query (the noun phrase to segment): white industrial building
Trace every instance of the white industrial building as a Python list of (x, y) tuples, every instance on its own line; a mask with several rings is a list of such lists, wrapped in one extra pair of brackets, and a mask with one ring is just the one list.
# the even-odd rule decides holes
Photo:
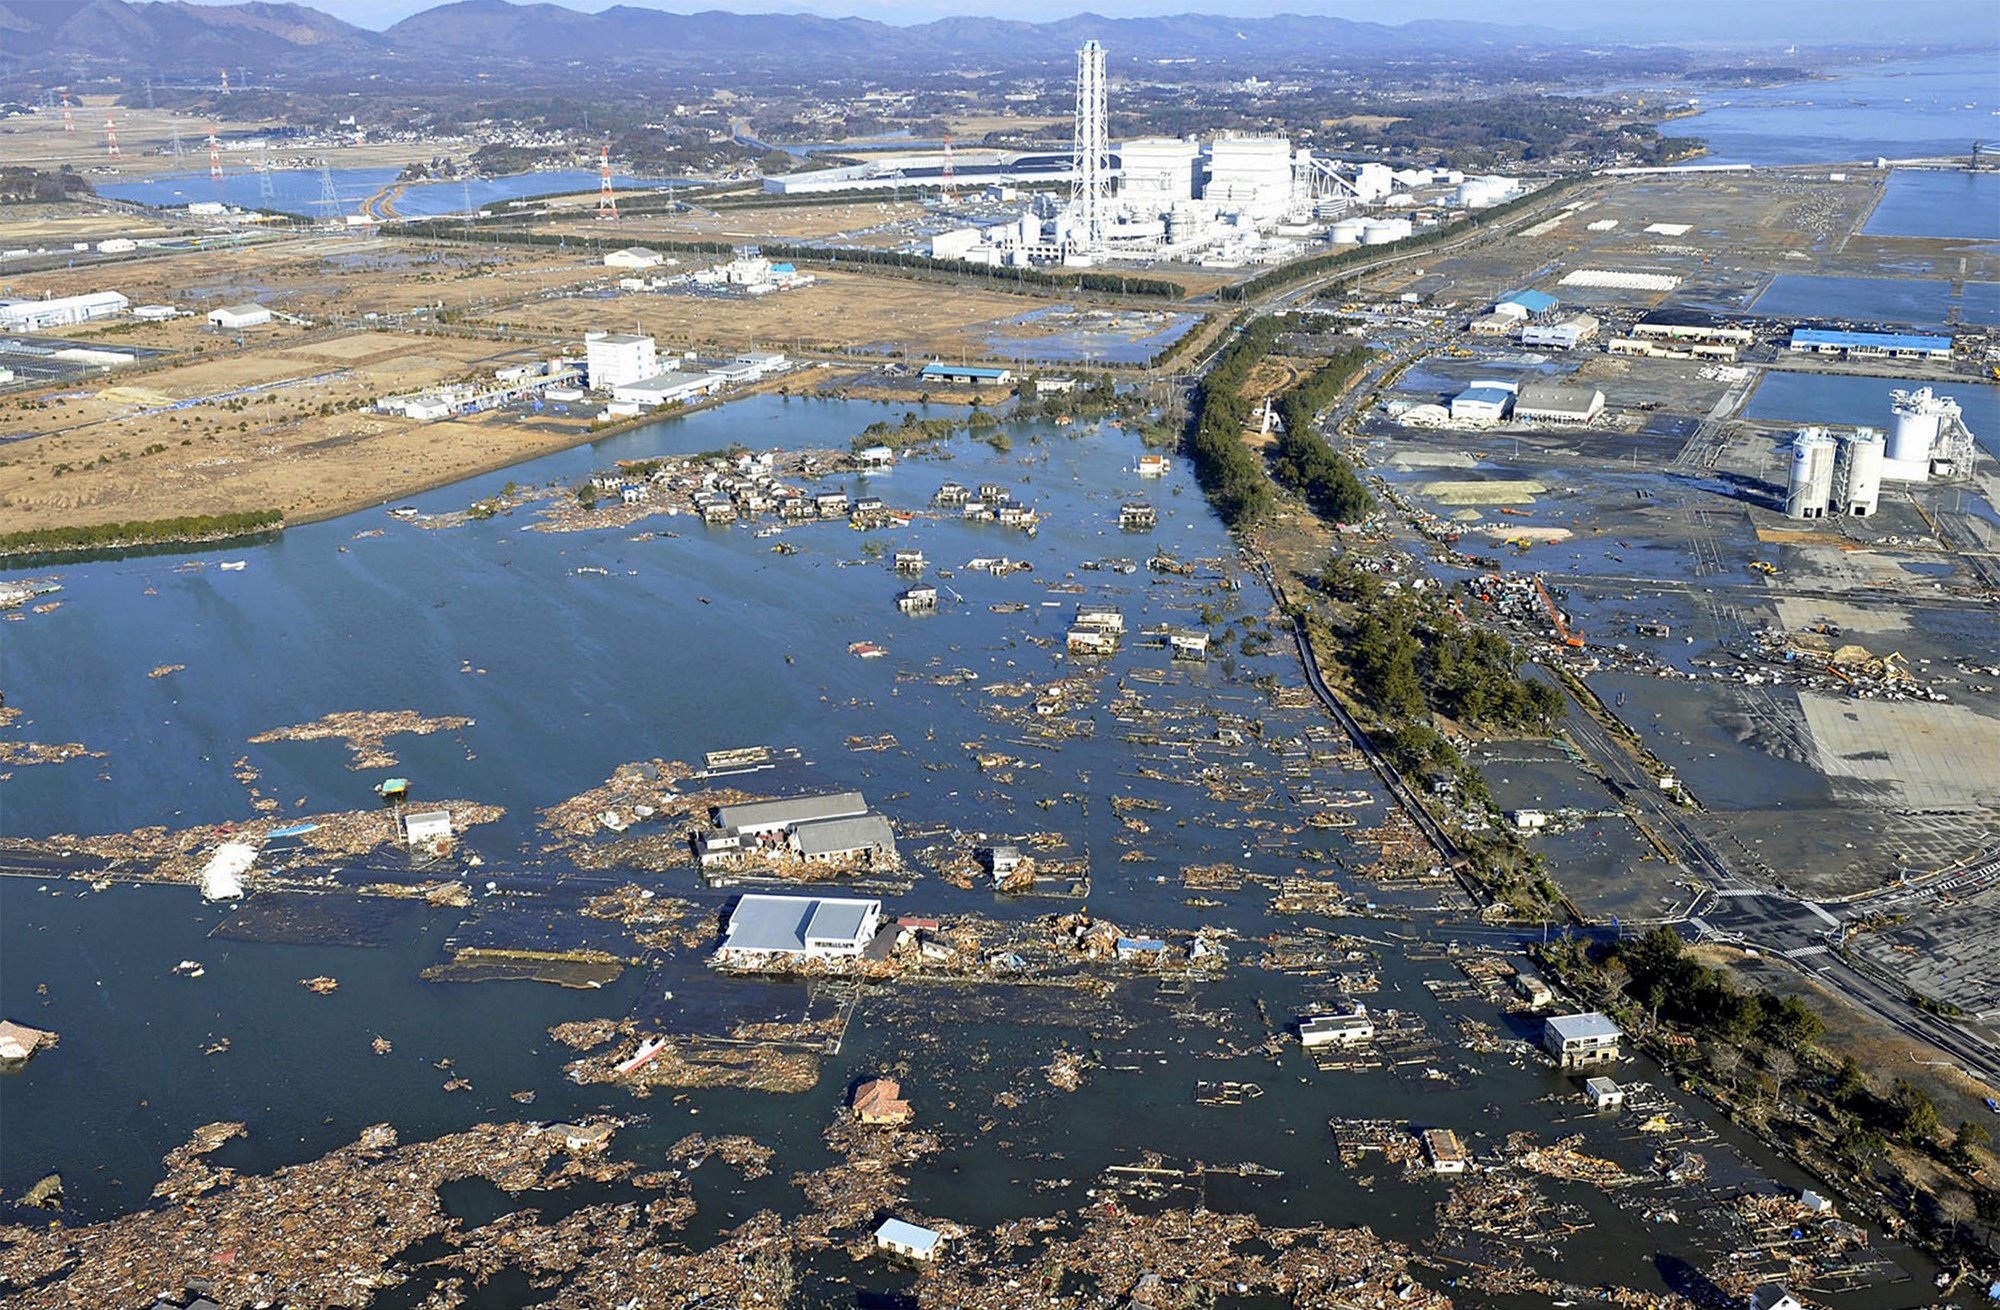
[(697, 373), (674, 370), (664, 370), (642, 378), (600, 389), (608, 390), (614, 402), (650, 408), (679, 403), (713, 393), (728, 381), (721, 374), (709, 372)]
[(273, 321), (272, 311), (260, 304), (246, 303), (221, 307), (207, 314), (207, 322), (223, 331), (236, 331), (255, 326), (268, 324)]
[(666, 258), (658, 252), (646, 247), (628, 247), (605, 254), (602, 261), (606, 267), (639, 270), (661, 266), (667, 262)]
[(937, 234), (931, 237), (929, 255), (936, 259), (963, 260), (968, 258), (976, 247), (981, 244), (982, 236), (980, 229), (968, 226)]
[(0, 329), (12, 331), (34, 331), (108, 318), (125, 312), (130, 302), (122, 293), (98, 292), (43, 300), (21, 300), (0, 304)]
[(1357, 1003), (1332, 1012), (1305, 1016), (1299, 1022), (1299, 1034), (1302, 1047), (1312, 1049), (1328, 1046), (1346, 1047), (1367, 1042), (1375, 1036), (1375, 1027), (1364, 1004)]
[(1452, 398), (1449, 409), (1450, 417), (1455, 420), (1482, 423), (1496, 423), (1504, 420), (1515, 401), (1515, 387), (1511, 384), (1476, 381), (1465, 390)]
[(1605, 396), (1601, 390), (1544, 383), (1528, 383), (1521, 387), (1515, 399), (1513, 413), (1516, 420), (1530, 422), (1588, 424), (1601, 415), (1605, 407)]
[(1241, 210), (1255, 219), (1272, 220), (1282, 218), (1291, 206), (1293, 189), (1293, 150), (1290, 142), (1282, 137), (1224, 137), (1215, 141), (1210, 148), (1209, 174), (1202, 198), (1223, 207)]
[(1522, 346), (1534, 348), (1571, 349), (1594, 336), (1601, 325), (1596, 317), (1586, 314), (1573, 314), (1551, 323), (1529, 323), (1522, 328), (1520, 339)]
[(1119, 198), (1129, 206), (1154, 205), (1164, 208), (1196, 198), (1200, 190), (1199, 143), (1181, 138), (1142, 138), (1125, 142), (1118, 151), (1121, 176)]
[(1930, 387), (1891, 391), (1892, 419), (1881, 476), (1892, 481), (1926, 481), (1934, 472), (1948, 475), (1961, 471), (1973, 453), (1973, 438), (1963, 421), (1962, 407), (1955, 398), (1935, 394)]
[(654, 338), (649, 335), (591, 332), (585, 334), (586, 365), (589, 384), (594, 390), (608, 391), (651, 377), (661, 370)]

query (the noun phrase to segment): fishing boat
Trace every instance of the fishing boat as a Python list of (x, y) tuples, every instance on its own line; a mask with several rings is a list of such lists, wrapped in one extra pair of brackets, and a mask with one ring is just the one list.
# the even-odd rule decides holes
[(616, 1072), (621, 1075), (628, 1075), (636, 1071), (653, 1058), (666, 1046), (664, 1037), (652, 1037), (643, 1041), (633, 1056), (616, 1066)]
[(221, 562), (218, 566), (221, 571), (243, 571), (247, 566), (247, 561), (227, 561)]

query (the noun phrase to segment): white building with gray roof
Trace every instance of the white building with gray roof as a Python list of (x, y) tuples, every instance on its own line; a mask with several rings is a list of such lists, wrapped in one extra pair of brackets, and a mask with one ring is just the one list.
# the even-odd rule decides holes
[(730, 914), (717, 955), (722, 960), (740, 960), (764, 956), (828, 960), (859, 957), (873, 940), (882, 922), (880, 900), (751, 894), (742, 897)]

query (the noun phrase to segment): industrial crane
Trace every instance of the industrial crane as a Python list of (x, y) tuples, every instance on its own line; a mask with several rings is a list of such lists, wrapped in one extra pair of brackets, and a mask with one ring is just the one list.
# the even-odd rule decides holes
[(1572, 648), (1582, 648), (1585, 644), (1583, 633), (1572, 629), (1546, 587), (1540, 574), (1535, 577), (1536, 590), (1550, 616), (1555, 633), (1564, 644)]

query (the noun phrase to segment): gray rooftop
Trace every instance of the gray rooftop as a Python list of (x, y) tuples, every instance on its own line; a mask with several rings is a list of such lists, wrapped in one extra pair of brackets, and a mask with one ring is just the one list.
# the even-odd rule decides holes
[(1576, 1014), (1550, 1017), (1546, 1022), (1546, 1030), (1556, 1035), (1565, 1042), (1578, 1040), (1601, 1039), (1617, 1039), (1621, 1033), (1615, 1022), (1603, 1014), (1595, 1011)]
[(941, 1240), (941, 1233), (895, 1218), (885, 1219), (876, 1231), (877, 1240), (924, 1251), (932, 1250)]
[(838, 941), (855, 940), (870, 913), (879, 913), (880, 901), (753, 894), (743, 896), (730, 916), (722, 948), (730, 951), (804, 953), (808, 937), (824, 941), (839, 931)]
[(1522, 387), (1517, 398), (1517, 408), (1540, 409), (1585, 413), (1602, 401), (1602, 393), (1594, 389), (1551, 384), (1531, 383)]
[(820, 901), (813, 910), (804, 931), (806, 943), (823, 942), (850, 943), (857, 941), (864, 932), (872, 910), (879, 903), (856, 900)]
[(725, 828), (747, 829), (769, 828), (865, 814), (868, 810), (865, 801), (859, 792), (836, 793), (719, 807), (717, 814), (718, 823)]
[(835, 818), (799, 824), (793, 832), (801, 854), (808, 856), (843, 853), (873, 847), (894, 851), (893, 831), (886, 817), (873, 812), (856, 816)]

